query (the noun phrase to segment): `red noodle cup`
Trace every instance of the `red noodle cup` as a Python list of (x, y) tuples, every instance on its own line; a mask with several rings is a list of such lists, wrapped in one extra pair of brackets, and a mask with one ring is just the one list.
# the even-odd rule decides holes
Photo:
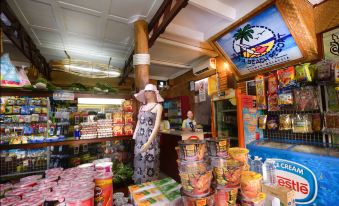
[(184, 141), (179, 141), (180, 151), (180, 156), (181, 160), (190, 161), (199, 161), (204, 159), (206, 149), (205, 146), (205, 141), (201, 140), (188, 140)]
[(193, 197), (188, 195), (181, 189), (183, 204), (185, 206), (214, 206), (215, 204), (214, 198), (215, 194), (214, 195), (214, 190), (210, 190), (212, 191), (208, 194), (204, 196), (198, 197)]
[(27, 188), (32, 187), (36, 185), (37, 185), (37, 180), (33, 180), (31, 181), (19, 182), (13, 185), (13, 188)]
[(111, 162), (103, 162), (101, 163), (97, 163), (95, 166), (95, 170), (100, 172), (104, 172), (111, 173), (112, 171), (112, 167), (113, 163)]
[(212, 171), (211, 169), (205, 170), (208, 168), (205, 168), (201, 169), (206, 171), (196, 172), (192, 172), (194, 173), (180, 171), (179, 174), (181, 181), (181, 183), (185, 193), (188, 195), (195, 196), (199, 196), (208, 194), (210, 191), (211, 182), (212, 178)]
[(98, 205), (112, 206), (113, 190), (112, 173), (104, 173), (97, 175), (95, 178), (95, 204)]
[(206, 139), (206, 143), (207, 147), (208, 155), (214, 157), (228, 157), (228, 152), (230, 145), (230, 140), (229, 138), (225, 138), (223, 139)]
[(8, 191), (5, 193), (5, 197), (14, 196), (20, 196), (18, 197), (22, 198), (23, 194), (32, 190), (32, 187), (28, 187), (24, 188), (18, 188)]
[(77, 188), (79, 190), (93, 190), (94, 192), (95, 187), (95, 183), (93, 182), (73, 182), (71, 185), (72, 188)]
[(213, 158), (212, 161), (213, 171), (216, 182), (218, 186), (226, 187), (227, 188), (232, 188), (239, 187), (241, 174), (243, 163), (236, 160), (231, 159)]
[(245, 165), (243, 165), (243, 170), (248, 170), (249, 168), (248, 163), (247, 165), (248, 157), (249, 150), (245, 148), (235, 147), (232, 148), (230, 148), (229, 151), (231, 158), (241, 162)]
[(20, 179), (20, 182), (31, 182), (36, 181), (40, 179), (42, 179), (42, 175), (32, 175), (30, 176), (24, 177)]
[(66, 206), (94, 206), (94, 194), (95, 193), (91, 192), (80, 193), (80, 194), (77, 192), (75, 193), (68, 193), (70, 194), (65, 197)]
[(264, 206), (265, 204), (266, 194), (264, 193), (259, 193), (257, 197), (253, 199), (249, 199), (243, 198), (241, 201), (241, 205), (244, 206)]
[(261, 189), (262, 175), (252, 171), (243, 171), (241, 174), (241, 180), (240, 187), (242, 195), (247, 199), (252, 199), (257, 197), (261, 191)]
[(218, 188), (216, 189), (215, 202), (216, 206), (236, 206), (236, 201), (238, 192), (238, 188)]
[(11, 196), (9, 197), (1, 198), (0, 201), (0, 205), (3, 206), (14, 206), (20, 201), (20, 197), (18, 196)]
[(53, 205), (63, 203), (65, 200), (64, 196), (59, 194), (55, 192), (50, 192), (46, 194), (45, 197), (45, 201), (47, 204), (48, 205)]
[(38, 196), (42, 194), (41, 191), (39, 191), (35, 190), (34, 192), (34, 190), (23, 194), (23, 199), (34, 196)]

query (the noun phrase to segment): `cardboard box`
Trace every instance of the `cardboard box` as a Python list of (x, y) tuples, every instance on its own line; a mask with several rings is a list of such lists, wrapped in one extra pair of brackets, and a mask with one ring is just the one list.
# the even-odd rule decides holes
[[(295, 192), (292, 190), (285, 187), (277, 186), (271, 186), (262, 184), (262, 192), (266, 193), (267, 197), (266, 200), (268, 201), (272, 201), (273, 197), (276, 197), (280, 199), (280, 205), (283, 206), (295, 206)], [(266, 202), (267, 205), (271, 205), (271, 203), (268, 203)]]

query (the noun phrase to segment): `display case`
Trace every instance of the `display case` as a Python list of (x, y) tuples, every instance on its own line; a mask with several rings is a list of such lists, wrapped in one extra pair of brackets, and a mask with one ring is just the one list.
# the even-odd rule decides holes
[(166, 99), (164, 103), (164, 117), (168, 119), (170, 123), (171, 129), (181, 129), (181, 126), (184, 119), (188, 117), (186, 117), (188, 110), (189, 112), (189, 100), (188, 96), (178, 96), (180, 97)]
[(213, 105), (214, 117), (213, 116), (214, 134), (218, 137), (227, 137), (231, 138), (231, 144), (233, 145), (237, 145), (238, 136), (237, 123), (237, 114), (236, 105), (232, 104), (232, 100), (224, 98), (220, 97), (222, 98), (217, 98), (212, 100)]

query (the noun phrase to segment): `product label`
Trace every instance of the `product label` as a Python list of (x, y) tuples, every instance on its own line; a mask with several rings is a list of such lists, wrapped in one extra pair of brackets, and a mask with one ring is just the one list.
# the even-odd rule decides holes
[(280, 159), (273, 159), (276, 163), (276, 167), (277, 185), (285, 187), (294, 190), (296, 194), (295, 199), (296, 204), (311, 204), (315, 199), (317, 195), (318, 189), (317, 180), (315, 176), (311, 170), (303, 165), (291, 161)]
[(207, 204), (207, 200), (205, 199), (198, 199), (200, 200), (196, 200), (196, 206), (206, 206)]

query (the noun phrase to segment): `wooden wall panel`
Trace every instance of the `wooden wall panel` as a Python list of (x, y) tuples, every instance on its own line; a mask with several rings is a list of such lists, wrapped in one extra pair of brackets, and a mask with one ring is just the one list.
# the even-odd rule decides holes
[(229, 71), (226, 67), (224, 60), (222, 58), (218, 57), (217, 60), (217, 70), (219, 85), (219, 91), (221, 92), (226, 90), (227, 88), (227, 76)]
[(317, 34), (318, 34), (335, 27), (339, 25), (339, 1), (337, 0), (328, 0), (318, 5), (314, 8), (315, 30)]

